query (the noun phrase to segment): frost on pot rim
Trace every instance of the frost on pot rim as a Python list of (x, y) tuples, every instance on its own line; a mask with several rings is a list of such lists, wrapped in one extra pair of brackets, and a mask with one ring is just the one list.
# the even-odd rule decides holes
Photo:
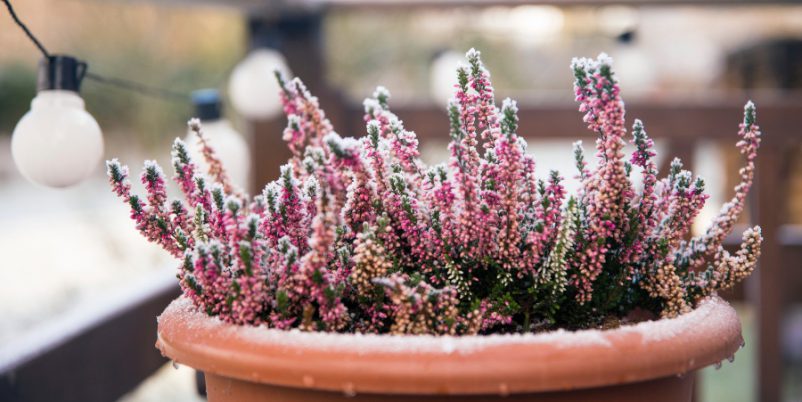
[[(157, 347), (174, 361), (206, 372), (210, 400), (305, 400), (324, 401), (353, 399), (374, 401), (491, 401), (494, 395), (508, 400), (565, 401), (643, 401), (645, 393), (653, 401), (684, 401), (690, 398), (694, 376), (687, 373), (731, 356), (741, 346), (741, 327), (734, 309), (718, 297), (706, 298), (691, 312), (675, 318), (644, 322), (611, 330), (553, 331), (534, 334), (498, 334), (466, 336), (343, 334), (339, 333), (288, 331), (249, 326), (228, 325), (197, 310), (188, 298), (183, 297), (174, 301), (159, 318), (159, 333)], [(252, 383), (244, 389), (260, 389), (259, 397), (251, 399), (237, 394), (244, 382)]]
[[(734, 196), (704, 234), (685, 241), (692, 222), (705, 203), (704, 181), (684, 169), (675, 158), (667, 175), (658, 178), (652, 143), (642, 122), (635, 120), (628, 134), (623, 103), (609, 57), (573, 60), (575, 95), (589, 129), (597, 135), (598, 167), (589, 170), (579, 144), (573, 149), (582, 189), (568, 197), (560, 174), (552, 170), (547, 181), (535, 178), (535, 160), (526, 153), (526, 142), (518, 133), (517, 103), (505, 98), (500, 109), (495, 104), (493, 87), (476, 51), (467, 52), (468, 65), (459, 69), (455, 95), (448, 108), (451, 141), (449, 164), (426, 166), (420, 161), (416, 136), (389, 109), (389, 93), (381, 86), (365, 103), (366, 135), (357, 139), (339, 137), (301, 80), (278, 77), (288, 125), (283, 134), (293, 155), (278, 178), (253, 199), (231, 184), (213, 149), (205, 142), (198, 120), (188, 123), (198, 135), (210, 171), (198, 172), (184, 143), (177, 139), (173, 146), (174, 178), (187, 200), (167, 200), (164, 175), (157, 163), (147, 162), (140, 178), (148, 193), (143, 197), (131, 193), (128, 169), (115, 160), (106, 163), (112, 187), (131, 207), (131, 215), (141, 233), (183, 261), (177, 274), (186, 297), (202, 311), (227, 323), (309, 331), (449, 335), (538, 332), (553, 329), (609, 328), (646, 316), (674, 317), (692, 310), (700, 299), (733, 285), (752, 272), (760, 251), (761, 235), (758, 227), (745, 231), (740, 249), (732, 255), (721, 247), (742, 209), (752, 181), (760, 135), (753, 103), (746, 103), (737, 145), (746, 160)], [(637, 148), (629, 158), (622, 152), (627, 139)], [(642, 175), (643, 188), (633, 186), (631, 175)]]

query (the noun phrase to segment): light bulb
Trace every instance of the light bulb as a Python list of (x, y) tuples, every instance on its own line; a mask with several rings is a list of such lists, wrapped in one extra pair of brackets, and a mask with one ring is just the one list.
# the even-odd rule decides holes
[(539, 45), (554, 42), (562, 30), (564, 25), (564, 15), (561, 9), (555, 6), (541, 5), (522, 5), (511, 10), (509, 16), (508, 24), (514, 34), (513, 39), (521, 45)]
[(84, 109), (84, 102), (77, 92), (86, 65), (68, 56), (53, 56), (40, 63), (39, 92), (31, 103), (31, 109), (23, 116), (14, 129), (11, 144), (12, 156), (17, 167), (23, 176), (31, 181), (45, 186), (61, 188), (74, 185), (87, 178), (99, 164), (103, 151), (103, 140), (100, 128), (96, 120)]
[(657, 78), (653, 64), (643, 49), (630, 45), (623, 45), (612, 53), (614, 59), (616, 63), (616, 75), (621, 78), (621, 88), (630, 96), (645, 96), (654, 91), (657, 87)]
[[(243, 136), (233, 128), (230, 122), (222, 117), (223, 105), (218, 91), (214, 89), (204, 89), (193, 92), (192, 96), (196, 117), (201, 120), (205, 139), (214, 150), (227, 172), (230, 179), (234, 185), (247, 190), (250, 182), (251, 163), (250, 150), (247, 142)], [(208, 172), (208, 165), (203, 156), (197, 136), (191, 129), (184, 141), (189, 145), (190, 155), (203, 173)]]
[(254, 50), (234, 68), (229, 80), (228, 93), (233, 106), (240, 114), (249, 119), (256, 120), (268, 119), (276, 116), (283, 110), (280, 98), (280, 88), (273, 73), (277, 70), (285, 77), (290, 77), (290, 72), (285, 59), (280, 53), (275, 50), (267, 48), (260, 48)]
[(446, 108), (450, 99), (453, 97), (456, 91), (456, 86), (458, 82), (457, 75), (457, 68), (464, 64), (464, 56), (454, 51), (449, 50), (441, 53), (433, 59), (430, 69), (430, 94), (431, 98), (439, 107)]

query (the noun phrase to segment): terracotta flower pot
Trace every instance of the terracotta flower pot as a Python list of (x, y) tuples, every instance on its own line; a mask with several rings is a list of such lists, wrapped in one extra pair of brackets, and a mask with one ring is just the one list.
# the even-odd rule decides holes
[(534, 335), (506, 335), (457, 337), (361, 335), (290, 332), (253, 327), (241, 327), (225, 324), (196, 310), (186, 298), (179, 298), (171, 304), (159, 318), (157, 346), (165, 356), (205, 372), (209, 401), (336, 401), (349, 399), (383, 401), (487, 401), (498, 400), (527, 401), (690, 401), (695, 370), (732, 356), (742, 344), (741, 327), (735, 311), (723, 300), (716, 298), (705, 299), (696, 310), (677, 318), (646, 322), (611, 330), (558, 331)]

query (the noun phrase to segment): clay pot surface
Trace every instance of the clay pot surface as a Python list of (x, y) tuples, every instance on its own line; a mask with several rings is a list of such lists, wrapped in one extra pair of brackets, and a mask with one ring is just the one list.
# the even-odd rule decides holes
[(504, 400), (558, 401), (579, 400), (612, 401), (690, 401), (695, 370), (732, 356), (743, 343), (740, 322), (734, 309), (717, 296), (703, 300), (695, 310), (676, 318), (645, 322), (610, 330), (556, 331), (539, 334), (449, 337), (311, 333), (229, 325), (198, 311), (187, 298), (182, 297), (173, 301), (159, 318), (157, 346), (165, 356), (206, 373), (209, 401), (333, 401), (346, 399), (387, 401)]

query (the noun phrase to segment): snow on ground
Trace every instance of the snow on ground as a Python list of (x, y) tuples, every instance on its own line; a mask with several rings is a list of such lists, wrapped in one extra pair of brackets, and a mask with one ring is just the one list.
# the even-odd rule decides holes
[(195, 370), (189, 367), (181, 365), (173, 365), (168, 363), (128, 394), (119, 399), (118, 402), (148, 402), (159, 401), (182, 402), (201, 402), (207, 400), (196, 392), (196, 387)]
[[(89, 181), (71, 189), (57, 190), (38, 187), (26, 181), (13, 172), (5, 174), (0, 180), (0, 303), (3, 307), (0, 323), (0, 345), (29, 331), (35, 331), (37, 325), (68, 310), (73, 306), (104, 294), (112, 293), (130, 283), (135, 279), (159, 269), (167, 269), (173, 264), (170, 256), (159, 248), (149, 243), (138, 234), (129, 218), (126, 206), (110, 192), (99, 167), (95, 176)], [(4, 154), (2, 163), (6, 168), (10, 162)]]

